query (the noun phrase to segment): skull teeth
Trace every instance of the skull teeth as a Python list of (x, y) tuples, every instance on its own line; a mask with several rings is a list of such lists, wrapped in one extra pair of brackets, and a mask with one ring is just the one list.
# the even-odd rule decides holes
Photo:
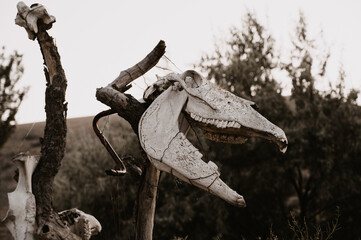
[(234, 121), (230, 121), (214, 119), (204, 118), (193, 113), (190, 114), (190, 115), (192, 119), (196, 120), (196, 121), (200, 122), (217, 126), (219, 128), (241, 128), (241, 124), (238, 124), (240, 123)]
[(242, 136), (238, 136), (232, 135), (221, 134), (209, 132), (205, 132), (205, 136), (209, 139), (217, 142), (234, 143), (239, 143), (237, 144), (243, 143), (247, 141), (247, 138)]

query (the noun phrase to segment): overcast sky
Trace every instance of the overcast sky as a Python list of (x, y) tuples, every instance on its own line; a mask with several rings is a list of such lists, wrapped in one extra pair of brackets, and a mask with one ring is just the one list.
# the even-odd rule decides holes
[[(47, 7), (49, 13), (55, 16), (57, 21), (49, 32), (56, 40), (68, 82), (67, 97), (69, 118), (94, 115), (108, 107), (96, 101), (95, 96), (96, 88), (104, 86), (117, 77), (120, 71), (133, 65), (143, 58), (161, 39), (165, 40), (167, 46), (166, 55), (182, 70), (192, 69), (192, 64), (197, 63), (203, 54), (212, 52), (215, 42), (225, 38), (231, 26), (239, 26), (248, 9), (256, 14), (261, 23), (265, 25), (275, 39), (278, 48), (282, 53), (283, 57), (287, 57), (291, 34), (294, 30), (300, 10), (304, 12), (311, 35), (316, 36), (322, 29), (327, 43), (331, 50), (331, 55), (328, 78), (332, 80), (336, 79), (341, 60), (347, 73), (346, 86), (361, 89), (361, 27), (361, 0), (303, 0), (299, 1), (293, 0), (185, 0), (181, 1), (161, 0), (116, 1), (104, 0), (71, 1), (67, 0), (59, 1), (44, 0), (39, 2)], [(5, 46), (8, 52), (16, 50), (24, 55), (23, 62), (25, 71), (20, 84), (31, 86), (30, 90), (19, 111), (17, 118), (18, 124), (45, 120), (44, 103), (45, 80), (42, 68), (42, 59), (37, 42), (27, 39), (26, 31), (14, 24), (17, 0), (0, 0), (0, 46)], [(140, 99), (146, 83), (150, 84), (155, 78), (151, 73), (138, 80), (129, 92)], [(34, 2), (23, 1), (28, 5)]]

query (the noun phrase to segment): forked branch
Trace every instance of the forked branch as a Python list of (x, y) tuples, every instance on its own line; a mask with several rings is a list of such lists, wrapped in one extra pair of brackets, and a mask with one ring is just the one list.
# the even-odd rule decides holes
[(131, 67), (126, 70), (122, 71), (116, 79), (106, 87), (97, 89), (96, 94), (96, 98), (101, 102), (108, 106), (115, 111), (122, 117), (128, 121), (131, 125), (136, 134), (138, 133), (138, 124), (141, 117), (146, 108), (146, 106), (138, 101), (132, 96), (124, 93), (124, 92), (131, 87), (128, 84), (144, 74), (157, 64), (165, 52), (165, 42), (161, 40), (156, 46), (145, 58), (135, 65)]

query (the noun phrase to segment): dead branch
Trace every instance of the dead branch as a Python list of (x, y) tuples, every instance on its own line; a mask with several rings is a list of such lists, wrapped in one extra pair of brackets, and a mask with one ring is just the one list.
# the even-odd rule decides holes
[[(121, 72), (119, 76), (111, 83), (106, 87), (97, 89), (96, 95), (97, 99), (108, 106), (129, 122), (137, 136), (138, 134), (138, 127), (140, 119), (148, 105), (140, 102), (130, 95), (123, 93), (130, 88), (129, 84), (134, 80), (144, 74), (156, 65), (165, 52), (165, 45), (164, 41), (160, 41), (156, 47), (141, 61), (132, 67), (126, 70)], [(148, 240), (152, 239), (157, 190), (160, 172), (149, 162), (144, 151), (142, 156), (147, 159), (147, 163), (143, 170), (142, 179), (138, 192), (136, 216), (136, 239)]]
[(34, 236), (38, 239), (60, 239), (77, 240), (82, 238), (70, 232), (69, 227), (65, 226), (53, 208), (52, 204), (53, 200), (53, 181), (60, 167), (64, 154), (66, 142), (66, 135), (67, 131), (66, 122), (67, 104), (65, 101), (65, 94), (67, 86), (67, 82), (64, 71), (62, 67), (59, 54), (54, 42), (53, 38), (49, 36), (46, 30), (50, 29), (55, 20), (54, 16), (49, 15), (44, 6), (40, 4), (32, 4), (29, 8), (24, 2), (19, 2), (17, 5), (18, 12), (15, 21), (16, 24), (25, 28), (31, 41), (37, 39), (44, 61), (44, 71), (46, 79), (45, 105), (46, 117), (46, 123), (44, 131), (44, 135), (41, 141), (41, 154), (39, 162), (32, 176), (32, 181), (33, 191), (36, 201), (36, 220), (38, 228)]
[(144, 74), (156, 65), (165, 52), (165, 41), (160, 41), (154, 49), (142, 60), (137, 64), (121, 72), (119, 76), (111, 83), (106, 87), (97, 89), (96, 93), (96, 97), (98, 100), (117, 112), (120, 116), (127, 120), (131, 125), (136, 134), (138, 133), (138, 124), (141, 117), (146, 108), (146, 106), (138, 101), (132, 96), (124, 93), (128, 89), (131, 87), (128, 84)]
[(125, 92), (126, 86), (133, 81), (139, 77), (143, 75), (155, 66), (158, 62), (160, 58), (164, 55), (165, 51), (165, 42), (161, 40), (158, 44), (145, 58), (135, 65), (121, 72), (117, 78), (111, 83), (109, 85), (113, 88), (121, 92)]
[(41, 23), (39, 23), (39, 31), (37, 35), (37, 39), (44, 59), (44, 71), (47, 83), (45, 98), (46, 123), (44, 132), (44, 136), (41, 142), (41, 155), (38, 166), (35, 171), (33, 177), (33, 187), (37, 208), (37, 217), (38, 229), (37, 234), (40, 239), (81, 239), (73, 234), (69, 234), (69, 230), (60, 220), (57, 213), (53, 209), (52, 205), (53, 199), (53, 181), (60, 167), (64, 154), (66, 142), (66, 135), (67, 131), (66, 120), (67, 104), (65, 101), (65, 93), (67, 86), (67, 82), (65, 74), (61, 64), (59, 53), (52, 37), (50, 37)]

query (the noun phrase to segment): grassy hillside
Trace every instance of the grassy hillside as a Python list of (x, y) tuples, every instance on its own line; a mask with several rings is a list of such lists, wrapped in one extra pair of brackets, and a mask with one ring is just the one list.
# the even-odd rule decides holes
[[(16, 167), (11, 160), (13, 156), (20, 152), (28, 152), (31, 154), (40, 155), (40, 138), (43, 134), (45, 123), (40, 121), (39, 123), (18, 125), (15, 131), (7, 142), (0, 151), (0, 219), (4, 218), (8, 208), (7, 193), (14, 190), (16, 183), (13, 178)], [(89, 164), (86, 159), (78, 157), (82, 154), (83, 148), (88, 149), (103, 148), (92, 129), (92, 117), (83, 117), (83, 118), (68, 119), (68, 125), (67, 144), (65, 156), (59, 173), (56, 178), (55, 191), (60, 188), (64, 194), (64, 184), (69, 185), (71, 180), (65, 179), (66, 173), (70, 171), (76, 159), (80, 169), (82, 164)], [(111, 140), (114, 146), (117, 151), (126, 154), (127, 150), (123, 151), (123, 147), (129, 138), (135, 139), (135, 136), (127, 122), (117, 116), (112, 116), (108, 118), (104, 118), (100, 124), (101, 128), (106, 136)], [(103, 174), (104, 169), (111, 168), (113, 164), (103, 149), (101, 152), (104, 164), (104, 168), (98, 169)], [(0, 222), (0, 240), (5, 239), (11, 239), (5, 227)], [(63, 206), (63, 203), (55, 202), (60, 196), (54, 196), (55, 205)], [(67, 195), (75, 194), (71, 191), (67, 191)], [(65, 186), (67, 189), (71, 186)]]

